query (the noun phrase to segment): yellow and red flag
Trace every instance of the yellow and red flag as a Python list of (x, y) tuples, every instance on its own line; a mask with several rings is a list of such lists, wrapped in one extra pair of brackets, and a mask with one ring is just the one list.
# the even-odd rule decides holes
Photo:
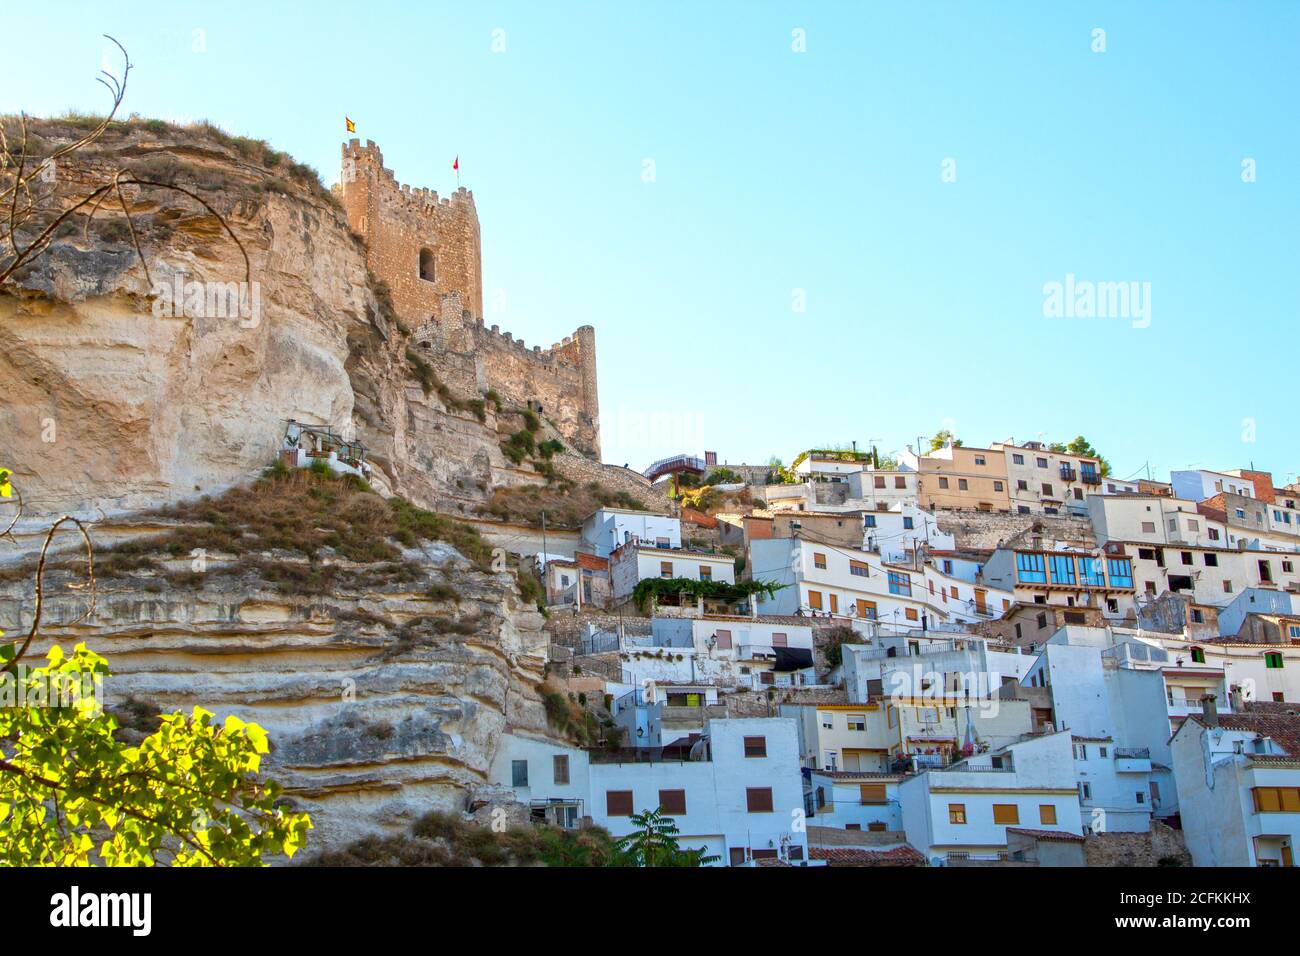
[(352, 132), (356, 132), (356, 123), (349, 118), (345, 116), (346, 131), (350, 133)]

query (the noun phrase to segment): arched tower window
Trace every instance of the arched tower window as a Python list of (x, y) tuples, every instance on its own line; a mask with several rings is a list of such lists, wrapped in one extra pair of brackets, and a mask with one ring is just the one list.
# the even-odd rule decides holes
[(427, 248), (421, 248), (419, 258), (419, 275), (422, 280), (433, 282), (435, 281), (435, 257), (433, 251)]

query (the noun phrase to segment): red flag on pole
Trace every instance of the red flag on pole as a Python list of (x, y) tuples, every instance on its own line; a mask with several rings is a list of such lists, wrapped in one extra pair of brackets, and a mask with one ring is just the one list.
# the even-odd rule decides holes
[(458, 172), (459, 166), (458, 155), (454, 158), (453, 166), (453, 170)]

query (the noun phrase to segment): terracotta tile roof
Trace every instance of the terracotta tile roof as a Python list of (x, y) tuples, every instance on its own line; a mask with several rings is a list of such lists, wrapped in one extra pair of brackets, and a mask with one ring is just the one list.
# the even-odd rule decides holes
[(608, 570), (609, 564), (608, 559), (589, 554), (578, 552), (575, 556), (577, 564), (585, 568), (596, 570)]
[(810, 770), (809, 773), (837, 780), (845, 780), (862, 779), (896, 781), (900, 781), (904, 778), (904, 774), (870, 771), (836, 770)]
[[(1255, 712), (1237, 714), (1218, 714), (1218, 725), (1229, 730), (1244, 731), (1270, 737), (1287, 752), (1290, 759), (1300, 760), (1300, 716), (1292, 716), (1285, 713)], [(1204, 715), (1193, 713), (1187, 717), (1202, 726), (1206, 726)]]
[(1008, 827), (1007, 832), (1025, 835), (1038, 840), (1065, 842), (1086, 842), (1083, 836), (1062, 831), (1055, 831), (1027, 828)]
[(833, 866), (921, 866), (925, 864), (925, 857), (907, 843), (885, 850), (871, 850), (860, 848), (838, 847), (822, 847), (814, 846), (809, 848), (809, 858), (813, 860), (822, 860)]
[(1247, 714), (1254, 713), (1287, 715), (1289, 711), (1300, 715), (1300, 702), (1274, 701), (1249, 701), (1244, 703), (1244, 709)]

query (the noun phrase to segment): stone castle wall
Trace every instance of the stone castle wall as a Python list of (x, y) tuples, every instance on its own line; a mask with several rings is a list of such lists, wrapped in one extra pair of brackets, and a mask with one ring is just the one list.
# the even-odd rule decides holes
[(1042, 526), (1044, 540), (1066, 540), (1095, 544), (1095, 536), (1089, 519), (1071, 516), (1031, 515), (970, 510), (938, 509), (934, 512), (940, 531), (953, 534), (958, 549), (995, 549), (1008, 540), (1035, 525)]
[(411, 332), (411, 343), (459, 398), (472, 398), (494, 389), (508, 405), (531, 406), (551, 421), (567, 443), (588, 455), (599, 458), (599, 415), (594, 328), (586, 325), (550, 348), (528, 347), (522, 340), (483, 325), (480, 227), (472, 193), (460, 187), (449, 199), (429, 190), (399, 184), (374, 143), (353, 140), (343, 145), (340, 197), (352, 229), (366, 240), (368, 263), (373, 274), (388, 285), (399, 321)]

